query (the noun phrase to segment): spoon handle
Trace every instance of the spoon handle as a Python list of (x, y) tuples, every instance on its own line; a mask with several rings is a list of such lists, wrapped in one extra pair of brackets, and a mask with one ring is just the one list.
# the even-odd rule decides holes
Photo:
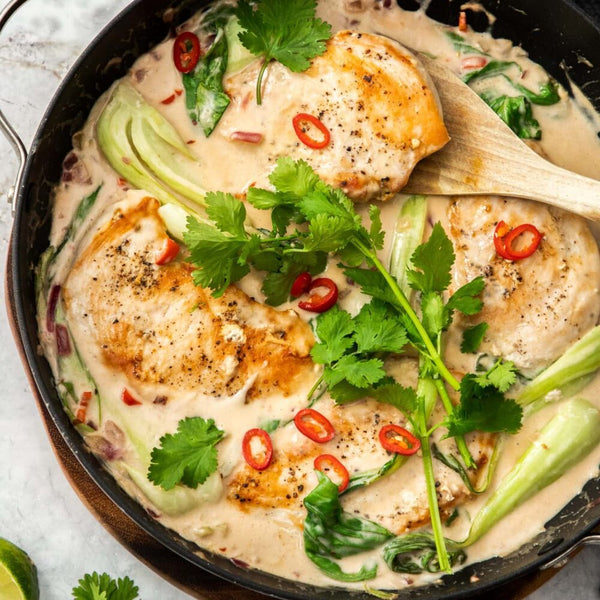
[(402, 191), (406, 193), (446, 195), (479, 195), (488, 194), (508, 196), (537, 200), (594, 220), (600, 220), (600, 182), (555, 166), (538, 155), (517, 137), (507, 125), (465, 84), (450, 70), (436, 64), (433, 60), (420, 56), (438, 91), (444, 114), (444, 118), (451, 140), (443, 149), (419, 163)]

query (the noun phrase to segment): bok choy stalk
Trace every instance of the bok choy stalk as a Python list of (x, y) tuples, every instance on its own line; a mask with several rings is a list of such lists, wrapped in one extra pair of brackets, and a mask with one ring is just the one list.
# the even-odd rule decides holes
[(135, 90), (129, 82), (120, 82), (114, 90), (97, 123), (97, 134), (99, 146), (110, 164), (122, 177), (135, 187), (145, 190), (164, 203), (172, 203), (193, 212), (183, 204), (182, 199), (204, 206), (205, 191), (198, 173), (198, 162), (173, 126)]
[(516, 399), (522, 406), (530, 406), (536, 401), (541, 400), (549, 393), (594, 372), (600, 368), (600, 325), (590, 331), (572, 346), (556, 361), (527, 384), (518, 395)]
[(543, 428), (538, 437), (529, 447), (476, 516), (472, 523), (468, 536), (460, 545), (464, 548), (472, 544), (480, 538), (505, 516), (529, 498), (555, 481), (588, 454), (600, 441), (600, 412), (588, 402), (580, 398), (573, 398), (560, 406), (557, 413)]

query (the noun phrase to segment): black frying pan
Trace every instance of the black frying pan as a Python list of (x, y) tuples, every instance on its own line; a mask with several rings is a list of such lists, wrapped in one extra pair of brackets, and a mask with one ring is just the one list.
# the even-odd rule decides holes
[[(17, 183), (14, 203), (15, 217), (12, 235), (9, 279), (16, 310), (16, 325), (30, 374), (38, 393), (70, 449), (106, 495), (140, 527), (166, 547), (197, 566), (240, 585), (280, 598), (301, 599), (324, 597), (332, 600), (373, 599), (365, 593), (318, 588), (243, 568), (220, 556), (199, 552), (197, 547), (159, 524), (122, 490), (88, 451), (64, 412), (54, 386), (49, 366), (37, 351), (33, 269), (48, 244), (52, 187), (60, 179), (63, 159), (71, 147), (71, 136), (80, 129), (96, 99), (115, 79), (124, 75), (135, 59), (167, 36), (173, 24), (182, 21), (208, 2), (201, 0), (134, 0), (92, 43), (67, 75), (42, 120), (28, 156), (17, 138), (10, 132), (11, 140), (24, 160)], [(580, 86), (600, 111), (600, 30), (568, 0), (483, 0), (482, 4), (498, 17), (492, 29), (495, 35), (510, 38), (521, 45), (558, 80), (569, 89), (569, 80)], [(443, 583), (399, 592), (399, 599), (463, 599), (496, 589), (512, 580), (533, 572), (586, 539), (592, 529), (600, 523), (600, 479), (593, 479), (546, 527), (545, 531), (517, 552), (503, 558), (495, 558), (466, 568), (454, 575), (443, 577)], [(443, 22), (456, 24), (462, 0), (432, 0), (427, 14)], [(25, 0), (14, 0), (0, 16), (0, 29), (8, 18)], [(483, 13), (473, 13), (468, 20), (477, 28), (484, 29), (489, 25)], [(406, 9), (416, 9), (415, 0), (399, 0)], [(8, 125), (0, 113), (0, 126), (6, 129)]]

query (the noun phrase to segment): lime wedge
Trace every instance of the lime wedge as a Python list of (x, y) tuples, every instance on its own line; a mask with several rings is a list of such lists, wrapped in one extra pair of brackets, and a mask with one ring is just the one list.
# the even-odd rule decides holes
[(39, 588), (36, 568), (27, 554), (22, 550), (7, 540), (0, 538), (0, 600), (39, 600)]

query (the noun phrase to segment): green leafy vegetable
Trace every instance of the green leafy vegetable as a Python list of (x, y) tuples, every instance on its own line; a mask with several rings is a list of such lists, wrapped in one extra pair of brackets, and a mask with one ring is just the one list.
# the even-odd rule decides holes
[[(521, 70), (518, 64), (513, 61), (505, 61), (490, 60), (482, 68), (470, 71), (462, 77), (465, 83), (470, 83), (476, 80), (484, 79), (497, 76), (497, 75), (502, 74), (507, 70), (514, 67), (520, 72)], [(508, 79), (512, 84), (512, 80)]]
[(301, 72), (309, 68), (311, 59), (324, 53), (326, 48), (325, 43), (331, 35), (331, 26), (320, 19), (316, 18), (316, 0), (258, 0), (254, 4), (246, 0), (240, 0), (236, 10), (236, 15), (243, 30), (238, 36), (242, 44), (255, 55), (262, 57), (264, 61), (257, 79), (256, 96), (258, 105), (262, 103), (262, 80), (267, 67), (272, 60), (276, 60), (294, 72)]
[[(386, 563), (392, 571), (405, 573), (418, 574), (425, 572), (437, 573), (441, 570), (437, 555), (435, 541), (432, 535), (428, 533), (417, 532), (397, 537), (386, 544), (383, 549), (383, 556)], [(449, 559), (451, 566), (462, 564), (466, 559), (466, 554), (456, 543), (450, 540), (446, 540), (446, 546), (449, 550)]]
[(114, 90), (97, 123), (97, 133), (99, 146), (110, 164), (120, 176), (136, 187), (147, 191), (164, 203), (172, 203), (181, 207), (190, 213), (190, 209), (182, 204), (181, 197), (204, 206), (205, 190), (199, 176), (197, 161), (172, 125), (137, 92), (130, 83), (121, 82)]
[(489, 327), (488, 323), (482, 322), (474, 326), (466, 329), (463, 331), (463, 337), (461, 345), (461, 352), (466, 353), (476, 353)]
[(447, 37), (452, 44), (453, 48), (461, 55), (468, 54), (487, 55), (480, 49), (474, 47), (466, 42), (465, 38), (459, 34), (454, 31), (448, 30), (445, 33)]
[(591, 451), (600, 441), (600, 412), (588, 402), (578, 397), (561, 405), (557, 413), (544, 427), (535, 440), (528, 448), (475, 517), (472, 523), (468, 537), (459, 545), (464, 548), (475, 542), (491, 529), (494, 525), (523, 502), (556, 480)]
[(531, 405), (535, 401), (543, 399), (548, 393), (556, 389), (560, 389), (567, 384), (597, 371), (600, 367), (600, 325), (590, 331), (567, 350), (563, 355), (531, 381), (527, 383), (517, 396), (518, 402), (523, 406)]
[(173, 434), (167, 434), (160, 438), (160, 446), (152, 450), (151, 461), (148, 473), (148, 479), (166, 490), (173, 489), (179, 482), (190, 488), (195, 488), (206, 481), (210, 475), (217, 470), (217, 453), (216, 444), (224, 437), (224, 432), (217, 427), (212, 419), (206, 420), (200, 417), (189, 417), (179, 421), (177, 432)]
[(95, 203), (102, 186), (99, 186), (90, 194), (82, 199), (77, 208), (68, 227), (63, 239), (57, 247), (54, 255), (58, 255), (67, 243), (72, 241), (87, 217)]
[(138, 588), (130, 578), (126, 577), (115, 580), (105, 573), (99, 575), (96, 571), (91, 574), (86, 574), (83, 578), (79, 580), (79, 586), (72, 589), (72, 595), (75, 600), (133, 600), (138, 598)]
[(224, 92), (223, 79), (228, 63), (228, 43), (224, 27), (219, 27), (214, 41), (207, 52), (200, 59), (191, 73), (182, 73), (182, 80), (185, 92), (186, 107), (190, 118), (194, 124), (199, 125), (207, 138), (211, 134), (230, 103), (230, 97)]
[(357, 572), (351, 573), (344, 572), (335, 560), (376, 548), (391, 538), (393, 534), (385, 528), (369, 520), (344, 512), (339, 501), (338, 487), (325, 475), (317, 470), (318, 484), (305, 498), (304, 502), (307, 512), (304, 524), (304, 541), (306, 554), (317, 567), (333, 579), (346, 582), (367, 580), (376, 577), (377, 567), (364, 565)]
[(492, 385), (482, 386), (477, 375), (467, 374), (462, 378), (460, 387), (461, 395), (461, 401), (457, 408), (444, 420), (450, 436), (458, 436), (476, 430), (480, 431), (516, 433), (520, 429), (523, 411), (517, 402), (511, 399), (507, 399), (499, 389)]
[(524, 95), (518, 96), (496, 95), (489, 92), (480, 94), (481, 97), (520, 138), (529, 139), (541, 139), (541, 129), (538, 121), (533, 117), (531, 104)]

